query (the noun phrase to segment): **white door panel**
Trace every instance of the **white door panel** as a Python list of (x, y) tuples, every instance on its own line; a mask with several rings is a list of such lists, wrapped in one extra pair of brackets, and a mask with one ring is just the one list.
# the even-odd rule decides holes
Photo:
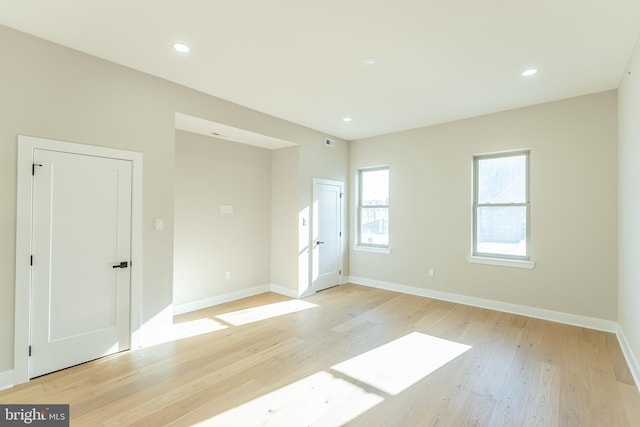
[(342, 249), (341, 225), (342, 205), (341, 197), (343, 190), (343, 183), (325, 180), (314, 180), (313, 207), (312, 274), (313, 289), (317, 291), (340, 284)]
[(43, 150), (34, 150), (33, 207), (33, 227), (32, 308), (30, 377), (37, 376), (129, 348), (130, 269), (112, 268), (123, 260), (129, 262), (131, 245), (131, 161)]

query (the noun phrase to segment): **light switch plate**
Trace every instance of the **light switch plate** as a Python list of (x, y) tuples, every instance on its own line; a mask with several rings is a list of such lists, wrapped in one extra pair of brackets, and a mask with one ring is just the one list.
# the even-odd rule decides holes
[(220, 213), (223, 214), (232, 214), (233, 212), (233, 205), (220, 205)]

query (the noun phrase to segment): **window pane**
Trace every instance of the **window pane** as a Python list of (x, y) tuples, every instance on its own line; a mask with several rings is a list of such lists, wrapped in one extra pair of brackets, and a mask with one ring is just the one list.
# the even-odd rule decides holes
[(526, 206), (496, 206), (494, 207), (479, 207), (477, 210), (477, 233), (476, 240), (478, 253), (519, 256), (526, 256)]
[(379, 169), (381, 170), (362, 171), (362, 184), (361, 205), (388, 205), (389, 201), (389, 169)]
[(367, 245), (388, 245), (389, 241), (388, 234), (388, 208), (361, 208), (360, 223), (360, 243)]
[(489, 158), (478, 160), (478, 198), (477, 202), (480, 204), (493, 203), (526, 203), (526, 155), (518, 155), (516, 156)]

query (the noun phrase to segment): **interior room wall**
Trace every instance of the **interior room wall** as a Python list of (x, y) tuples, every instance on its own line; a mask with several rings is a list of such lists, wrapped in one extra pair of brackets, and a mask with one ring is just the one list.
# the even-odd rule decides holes
[[(176, 131), (175, 168), (174, 268), (173, 275), (173, 298), (174, 308), (196, 306), (200, 303), (206, 305), (223, 296), (270, 284), (271, 200), (271, 150), (213, 138), (189, 132)], [(223, 207), (232, 206), (232, 212), (223, 212)]]
[[(298, 226), (298, 263), (299, 267), (298, 284), (298, 292), (301, 296), (312, 284), (310, 261), (311, 225), (312, 218), (310, 214), (312, 202), (313, 179), (317, 178), (343, 182), (346, 186), (348, 182), (348, 173), (350, 150), (350, 143), (337, 139), (335, 147), (327, 147), (323, 140), (312, 144), (307, 144), (300, 147), (299, 185)], [(347, 206), (343, 213), (343, 224), (345, 224), (345, 230), (343, 242), (343, 258), (342, 265), (346, 266), (343, 272), (345, 276), (349, 274), (349, 262), (347, 246), (348, 238)]]
[[(304, 156), (315, 156), (327, 135), (205, 94), (5, 27), (0, 26), (0, 56), (2, 60), (2, 73), (0, 79), (0, 194), (3, 203), (0, 212), (0, 297), (0, 373), (8, 372), (13, 368), (16, 211), (16, 182), (17, 138), (20, 134), (141, 152), (144, 156), (143, 187), (143, 264), (142, 321), (146, 331), (161, 330), (171, 323), (173, 290), (174, 181), (175, 149), (175, 113), (179, 112), (292, 142), (301, 146), (299, 163), (311, 162)], [(326, 179), (345, 177), (348, 155), (345, 141), (336, 140), (340, 146), (327, 161), (335, 161), (336, 165), (328, 169)], [(296, 198), (310, 194), (310, 184), (298, 182)], [(154, 218), (164, 218), (165, 231), (154, 231)], [(296, 253), (298, 241), (296, 236), (285, 243)], [(293, 259), (291, 270), (298, 272), (297, 259)], [(296, 205), (292, 215), (298, 214)]]
[(298, 226), (299, 161), (300, 157), (300, 146), (277, 149), (271, 153), (272, 163), (271, 186), (271, 240), (270, 244), (271, 260), (271, 284), (283, 293), (294, 296), (298, 296), (298, 249), (299, 245)]
[[(616, 90), (596, 94), (351, 142), (350, 173), (354, 178), (358, 168), (382, 165), (390, 166), (390, 255), (350, 250), (351, 277), (378, 281), (614, 321), (617, 315), (617, 96)], [(471, 190), (472, 155), (530, 148), (531, 254), (536, 266), (532, 270), (500, 266), (468, 263), (471, 241)], [(355, 190), (351, 185), (351, 207), (355, 213)], [(428, 268), (434, 268), (434, 277), (428, 277)], [(354, 214), (352, 218), (352, 240), (355, 232)]]
[(619, 248), (619, 299), (618, 320), (631, 357), (636, 379), (640, 380), (640, 300), (640, 193), (639, 189), (640, 176), (640, 38), (619, 87)]
[[(12, 369), (13, 364), (16, 219), (16, 186), (17, 136), (20, 134), (141, 152), (144, 156), (143, 227), (143, 243), (144, 247), (143, 320), (148, 326), (160, 321), (171, 303), (171, 279), (173, 204), (173, 165), (174, 115), (169, 102), (158, 102), (158, 94), (166, 90), (168, 83), (131, 70), (4, 27), (0, 27), (0, 55), (3, 59), (0, 83), (0, 115), (2, 122), (0, 129), (0, 192), (3, 201), (0, 226), (0, 313), (0, 371)], [(153, 232), (153, 218), (165, 218), (165, 232)]]

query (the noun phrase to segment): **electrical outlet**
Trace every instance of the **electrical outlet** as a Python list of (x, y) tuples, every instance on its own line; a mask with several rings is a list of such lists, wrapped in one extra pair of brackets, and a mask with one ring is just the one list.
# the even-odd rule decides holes
[(429, 268), (428, 271), (428, 276), (432, 278), (433, 278), (435, 273), (433, 268)]
[(226, 272), (225, 275), (225, 279), (229, 280), (230, 278), (231, 280), (231, 272)]

